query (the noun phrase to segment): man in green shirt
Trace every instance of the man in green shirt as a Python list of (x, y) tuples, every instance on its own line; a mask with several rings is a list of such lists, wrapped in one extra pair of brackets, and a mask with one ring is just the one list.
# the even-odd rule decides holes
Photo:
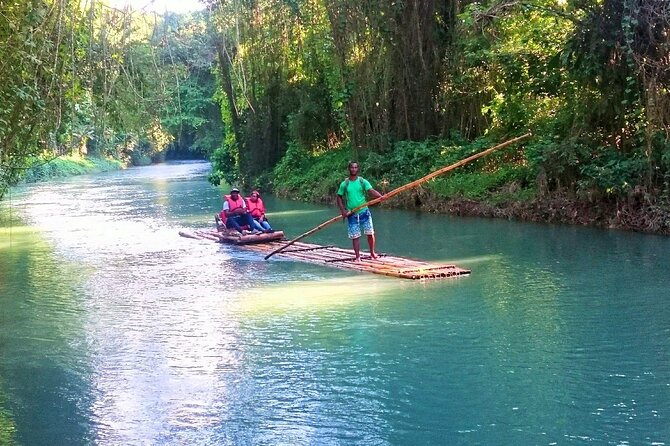
[(376, 259), (374, 231), (371, 214), (367, 206), (350, 215), (351, 211), (355, 208), (366, 203), (366, 193), (370, 193), (373, 197), (378, 198), (382, 197), (382, 194), (375, 190), (367, 180), (358, 176), (359, 167), (357, 162), (351, 161), (348, 166), (349, 176), (340, 185), (337, 194), (337, 203), (343, 217), (346, 218), (348, 225), (348, 236), (352, 241), (355, 254), (355, 261), (360, 263), (360, 247), (361, 227), (367, 236), (370, 253), (371, 258)]

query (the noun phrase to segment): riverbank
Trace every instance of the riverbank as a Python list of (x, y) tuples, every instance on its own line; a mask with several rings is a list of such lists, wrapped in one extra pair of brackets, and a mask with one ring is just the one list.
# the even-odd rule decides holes
[[(530, 143), (525, 146), (496, 153), (392, 198), (381, 206), (461, 216), (471, 216), (555, 224), (568, 224), (666, 235), (670, 235), (670, 203), (666, 186), (644, 186), (643, 179), (621, 172), (616, 172), (603, 168), (584, 168), (567, 184), (548, 171), (546, 165), (529, 155), (537, 148)], [(380, 192), (385, 193), (445, 166), (451, 165), (494, 144), (484, 140), (462, 145), (438, 140), (421, 143), (398, 142), (386, 156), (368, 152), (361, 157), (362, 173)], [(335, 190), (345, 176), (350, 152), (343, 150), (311, 154), (291, 148), (275, 169), (272, 188), (278, 196), (291, 199), (324, 203), (335, 203)]]
[[(429, 194), (425, 194), (422, 203), (415, 207), (427, 212), (442, 213), (460, 216), (474, 216), (543, 223), (577, 225), (666, 235), (670, 235), (670, 205), (650, 202), (643, 198), (632, 196), (625, 201), (609, 200), (592, 201), (575, 199), (563, 194), (557, 194), (541, 198), (536, 198), (526, 201), (513, 201), (497, 205), (466, 199), (453, 199), (447, 200), (431, 199)], [(416, 203), (416, 198), (421, 196), (420, 192), (412, 198), (404, 200), (403, 207)]]
[[(670, 235), (670, 203), (651, 199), (641, 192), (629, 194), (625, 199), (584, 199), (565, 193), (550, 193), (540, 197), (532, 190), (516, 190), (512, 193), (488, 193), (484, 199), (468, 197), (443, 197), (432, 186), (418, 188), (395, 197), (381, 206), (459, 216), (494, 218), (542, 223), (578, 225), (665, 235)], [(75, 156), (64, 156), (33, 168), (27, 172), (24, 182), (29, 183), (47, 181), (51, 178), (58, 178), (123, 169), (125, 165), (118, 160)], [(326, 181), (299, 189), (275, 191), (282, 197), (296, 200), (329, 203), (335, 203), (334, 187), (331, 193), (323, 188)], [(309, 196), (304, 191), (313, 191)]]
[(125, 164), (118, 160), (109, 158), (89, 157), (74, 155), (65, 155), (35, 166), (27, 170), (22, 182), (31, 183), (46, 181), (52, 178), (61, 178), (80, 175), (106, 172), (126, 168)]
[[(452, 198), (446, 199), (425, 188), (419, 188), (393, 198), (380, 206), (411, 210), (429, 213), (471, 217), (496, 218), (519, 221), (553, 224), (560, 224), (588, 226), (606, 229), (614, 229), (670, 236), (670, 203), (651, 202), (642, 195), (631, 195), (624, 201), (610, 200), (584, 200), (564, 194), (557, 193), (543, 197), (532, 197), (522, 200), (505, 200), (498, 196), (492, 196), (487, 200), (478, 200), (466, 198)], [(321, 196), (312, 201), (323, 203), (335, 203), (336, 198), (334, 194), (327, 197)], [(301, 199), (298, 195), (282, 194), (284, 198)]]

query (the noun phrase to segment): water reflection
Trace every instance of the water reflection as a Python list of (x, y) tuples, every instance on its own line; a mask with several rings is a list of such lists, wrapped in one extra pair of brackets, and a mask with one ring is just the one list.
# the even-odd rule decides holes
[(294, 281), (288, 286), (284, 284), (273, 284), (260, 288), (250, 289), (244, 299), (235, 302), (237, 310), (245, 315), (307, 310), (311, 311), (328, 310), (340, 307), (354, 306), (366, 301), (378, 300), (403, 288), (410, 290), (414, 284), (407, 282), (399, 284), (394, 281), (374, 278), (369, 278), (362, 280), (358, 277), (351, 277), (347, 277), (306, 281)]
[[(127, 444), (135, 442), (138, 436), (150, 442), (162, 443), (172, 438), (168, 433), (173, 431), (213, 428), (222, 422), (220, 416), (228, 401), (233, 398), (226, 376), (239, 369), (245, 353), (240, 349), (236, 325), (222, 309), (219, 296), (175, 294), (174, 298), (152, 296), (149, 291), (146, 295), (136, 295), (126, 308), (108, 308), (108, 320), (90, 320), (91, 341), (96, 347), (94, 382), (95, 403), (92, 409), (93, 415), (100, 425), (98, 431), (107, 444)], [(127, 329), (121, 336), (114, 326), (120, 318), (124, 318)], [(110, 343), (109, 336), (114, 336), (114, 341)]]
[(10, 240), (4, 239), (0, 251), (0, 370), (0, 444), (44, 444), (55, 436), (64, 440), (82, 441), (87, 438), (89, 426), (87, 421), (88, 399), (86, 348), (80, 341), (82, 337), (81, 312), (79, 301), (82, 270), (76, 265), (62, 260), (56, 261), (51, 248), (34, 228), (18, 226), (16, 220), (2, 220), (11, 228), (3, 227), (2, 232), (11, 234)]
[[(206, 164), (180, 164), (136, 169), (30, 187), (14, 203), (14, 212), (35, 226), (0, 230), (0, 443), (10, 437), (20, 444), (541, 444), (585, 441), (639, 444), (665, 441), (670, 431), (663, 414), (670, 412), (670, 319), (665, 254), (670, 247), (669, 239), (602, 231), (439, 216), (384, 209), (374, 210), (380, 251), (471, 268), (474, 274), (459, 280), (413, 282), (285, 260), (263, 261), (262, 255), (233, 247), (180, 238), (176, 233), (185, 227), (211, 227), (213, 213), (220, 209), (222, 192), (205, 183)], [(307, 231), (337, 213), (335, 208), (263, 197), (274, 224), (291, 236)], [(343, 223), (315, 233), (308, 242), (349, 247)]]

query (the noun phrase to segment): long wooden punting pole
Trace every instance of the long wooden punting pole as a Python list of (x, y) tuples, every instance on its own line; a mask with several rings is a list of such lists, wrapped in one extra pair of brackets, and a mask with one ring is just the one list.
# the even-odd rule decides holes
[[(435, 171), (421, 178), (397, 188), (380, 197), (367, 202), (351, 210), (347, 215), (350, 215), (363, 208), (375, 205), (384, 201), (400, 193), (413, 188), (435, 177), (464, 165), (479, 158), (483, 157), (497, 150), (529, 138), (533, 134), (527, 133), (518, 137), (514, 138), (466, 158), (458, 162)], [(316, 227), (304, 233), (275, 250), (264, 257), (265, 260), (282, 251), (296, 242), (316, 232), (333, 223), (344, 218), (341, 214), (322, 223)]]

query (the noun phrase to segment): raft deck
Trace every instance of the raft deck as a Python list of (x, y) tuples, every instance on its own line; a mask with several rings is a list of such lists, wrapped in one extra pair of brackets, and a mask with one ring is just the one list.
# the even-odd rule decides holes
[[(297, 242), (275, 255), (277, 257), (347, 269), (407, 279), (433, 279), (456, 278), (470, 274), (470, 270), (464, 269), (452, 264), (437, 264), (385, 254), (378, 254), (378, 259), (373, 259), (367, 254), (361, 254), (361, 262), (355, 262), (354, 250), (341, 248), (332, 245), (326, 246), (315, 244)], [(238, 245), (242, 248), (265, 255), (287, 244), (285, 240), (254, 244)], [(194, 232), (180, 232), (181, 236), (198, 239), (206, 239), (221, 242), (220, 235), (215, 230), (209, 231), (198, 230)]]

